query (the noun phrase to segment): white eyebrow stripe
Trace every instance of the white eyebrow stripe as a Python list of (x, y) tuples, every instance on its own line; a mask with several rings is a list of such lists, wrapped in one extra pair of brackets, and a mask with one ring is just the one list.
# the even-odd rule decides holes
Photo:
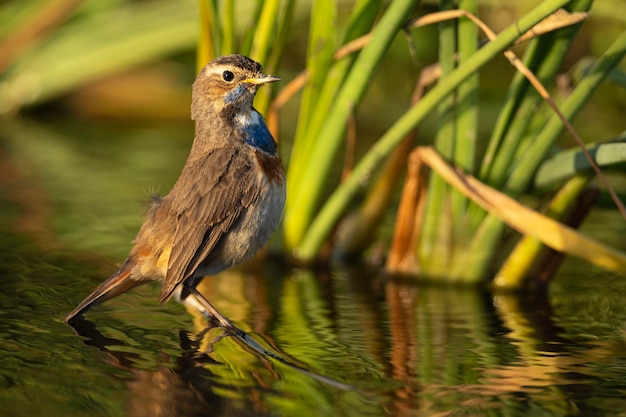
[(205, 76), (210, 76), (214, 74), (221, 74), (223, 71), (232, 69), (232, 66), (222, 65), (217, 66), (208, 68), (206, 72), (205, 71)]

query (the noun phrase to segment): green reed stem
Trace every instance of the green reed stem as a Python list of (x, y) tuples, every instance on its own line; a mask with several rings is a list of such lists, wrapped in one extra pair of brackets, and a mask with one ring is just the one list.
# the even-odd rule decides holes
[(199, 73), (202, 68), (215, 56), (215, 42), (211, 28), (212, 28), (211, 23), (216, 17), (212, 14), (214, 10), (209, 5), (209, 0), (199, 0), (199, 29), (196, 56), (196, 73)]
[[(541, 118), (543, 114), (537, 112), (537, 108), (542, 100), (538, 93), (531, 87), (527, 79), (518, 71), (514, 76), (502, 110), (499, 115), (480, 168), (479, 179), (496, 188), (501, 188), (512, 171), (516, 157), (520, 152), (520, 148), (524, 143), (524, 138), (535, 134), (529, 130), (533, 119)], [(534, 72), (543, 85), (549, 88), (554, 82), (556, 76), (581, 24), (577, 24), (543, 36), (532, 41), (525, 55), (524, 60), (525, 65)], [(574, 12), (585, 12), (590, 8), (592, 0), (578, 0), (567, 6)], [(471, 222), (475, 227), (487, 214), (481, 209), (473, 208), (471, 215)]]
[[(559, 117), (555, 113), (549, 120), (545, 127), (534, 140), (528, 150), (520, 159), (513, 172), (504, 186), (504, 192), (513, 197), (519, 196), (527, 187), (535, 174), (538, 167), (553, 144), (563, 132), (564, 127)], [(564, 101), (559, 108), (567, 120), (572, 120), (586, 103), (602, 81), (623, 58), (626, 54), (626, 31), (622, 34), (593, 66), (575, 89)], [(485, 254), (482, 264), (470, 269), (466, 267), (459, 266), (458, 272), (462, 272), (466, 280), (476, 283), (487, 276), (489, 260), (498, 244), (500, 236), (504, 227), (503, 223), (493, 216), (487, 216), (479, 227), (470, 246), (469, 255), (475, 250)], [(458, 265), (467, 265), (461, 259)]]
[(287, 246), (293, 247), (299, 244), (304, 237), (317, 209), (321, 196), (326, 178), (331, 168), (346, 129), (346, 122), (351, 115), (353, 110), (360, 102), (375, 72), (377, 67), (387, 51), (391, 42), (406, 20), (410, 13), (417, 4), (419, 0), (397, 0), (389, 4), (388, 8), (373, 31), (371, 40), (361, 52), (340, 91), (333, 105), (328, 111), (328, 116), (317, 140), (317, 144), (304, 170), (307, 174), (301, 178), (297, 188), (288, 188), (288, 193), (293, 196), (287, 203), (284, 222), (285, 226)]
[[(450, 215), (450, 186), (438, 175), (434, 174), (429, 177), (428, 194), (424, 217), (423, 229), (418, 248), (418, 255), (423, 269), (429, 271), (429, 274), (440, 276), (445, 274), (445, 270), (450, 261), (452, 229), (455, 225)], [(448, 161), (453, 159), (456, 140), (456, 95), (453, 91), (438, 106), (438, 125), (434, 146)], [(456, 20), (450, 20), (439, 23), (439, 65), (441, 69), (441, 75), (440, 82), (445, 82), (446, 77), (454, 71), (457, 49)], [(440, 0), (440, 11), (452, 10), (455, 2), (451, 0)]]
[[(516, 245), (505, 261), (496, 275), (493, 284), (495, 288), (506, 290), (522, 290), (527, 281), (532, 278), (530, 275), (539, 256), (546, 247), (542, 242), (531, 236), (524, 236)], [(559, 220), (564, 218), (587, 186), (590, 180), (590, 174), (584, 175), (577, 175), (570, 179), (559, 191), (551, 201), (545, 213), (547, 217)]]
[[(589, 71), (572, 93), (565, 100), (559, 108), (568, 120), (573, 119), (586, 103), (602, 81), (621, 60), (626, 54), (626, 30), (611, 46)], [(518, 195), (524, 190), (531, 180), (536, 170), (554, 142), (563, 132), (564, 127), (558, 116), (554, 114), (550, 119), (547, 125), (533, 143), (518, 165), (505, 185), (505, 190), (513, 195)]]
[[(456, 141), (454, 151), (454, 162), (467, 173), (473, 174), (475, 170), (475, 164), (478, 129), (478, 120), (479, 104), (478, 95), (479, 79), (478, 74), (472, 74), (457, 88)], [(461, 18), (458, 22), (458, 64), (463, 65), (478, 49), (478, 43), (479, 31), (477, 26), (467, 18)], [(451, 203), (455, 229), (454, 239), (460, 246), (464, 244), (468, 232), (467, 227), (467, 215), (468, 199), (458, 191), (452, 190)], [(458, 7), (474, 15), (478, 13), (477, 0), (460, 0)]]
[[(316, 115), (316, 103), (331, 67), (333, 54), (336, 48), (335, 41), (335, 29), (336, 9), (333, 0), (311, 2), (311, 16), (306, 67), (309, 77), (307, 84), (303, 90), (300, 105), (299, 114), (288, 173), (288, 189), (292, 188), (294, 184), (301, 184), (303, 174), (307, 175), (303, 168), (308, 165), (314, 148), (317, 144), (312, 139), (316, 133), (309, 126), (310, 119)], [(294, 194), (288, 193), (288, 206), (293, 199)], [(327, 116), (327, 112), (322, 110), (322, 116)]]
[[(364, 182), (371, 177), (372, 171), (378, 168), (384, 159), (392, 150), (406, 135), (412, 129), (418, 124), (450, 93), (464, 80), (512, 44), (518, 36), (568, 2), (567, 0), (546, 0), (501, 32), (498, 37), (480, 49), (461, 66), (451, 73), (447, 78), (432, 89), (420, 102), (405, 113), (381, 138), (370, 150), (357, 165), (348, 179), (338, 187), (313, 221), (306, 234), (302, 231), (303, 240), (300, 246), (295, 250), (295, 254), (305, 260), (310, 260), (314, 258), (322, 244), (349, 203)], [(359, 58), (358, 64), (365, 54), (365, 49)], [(307, 217), (311, 215), (311, 209), (308, 209)], [(390, 9), (398, 3), (393, 2)], [(312, 173), (320, 170), (312, 169)]]
[(258, 62), (265, 62), (268, 58), (270, 49), (273, 45), (272, 39), (273, 39), (275, 33), (277, 18), (278, 18), (281, 5), (281, 0), (268, 0), (263, 3), (263, 7), (258, 21), (250, 54), (250, 57)]
[(289, 37), (293, 21), (296, 3), (296, 0), (288, 0), (283, 6), (283, 11), (280, 18), (279, 17), (277, 34), (274, 40), (274, 47), (273, 47), (268, 61), (264, 65), (264, 69), (267, 73), (274, 74), (278, 68), (281, 57)]
[[(329, 114), (328, 111), (331, 107), (357, 55), (353, 54), (335, 62), (327, 73), (314, 107), (309, 107), (310, 114), (307, 120), (307, 129), (297, 130), (287, 177), (289, 189), (297, 189), (301, 181), (301, 176), (306, 174), (303, 168), (308, 165), (313, 149), (317, 143), (317, 138), (322, 127)], [(382, 0), (359, 0), (354, 6), (342, 45), (370, 31), (380, 11)], [(290, 201), (291, 193), (287, 193)]]
[[(252, 42), (249, 56), (256, 61), (260, 63), (264, 63), (268, 61), (273, 48), (278, 48), (282, 49), (282, 45), (276, 45), (274, 41), (279, 24), (279, 20), (282, 4), (282, 0), (268, 0), (263, 2), (259, 17), (256, 23), (256, 28)], [(255, 106), (262, 114), (269, 106), (273, 90), (272, 86), (268, 86), (259, 90), (255, 99)]]
[(235, 22), (235, 0), (226, 0), (222, 2), (222, 12), (221, 16), (222, 28), (222, 34), (221, 55), (231, 54), (237, 52), (235, 42), (236, 27)]

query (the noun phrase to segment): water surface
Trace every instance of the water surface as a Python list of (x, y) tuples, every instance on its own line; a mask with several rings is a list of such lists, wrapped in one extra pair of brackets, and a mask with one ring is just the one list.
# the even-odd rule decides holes
[[(157, 303), (158, 286), (147, 285), (89, 312), (78, 336), (61, 318), (97, 283), (84, 276), (91, 265), (61, 256), (39, 253), (27, 240), (2, 235), (0, 350), (3, 359), (0, 398), (3, 416), (254, 416), (511, 415), (558, 416), (562, 415), (623, 416), (626, 409), (626, 353), (624, 287), (622, 280), (598, 274), (592, 295), (588, 286), (567, 286), (563, 276), (549, 298), (528, 298), (486, 295), (475, 291), (421, 286), (357, 270), (322, 272), (269, 267), (260, 273), (227, 272), (201, 285), (217, 307), (261, 344), (282, 353), (290, 365), (254, 351), (216, 328), (206, 328), (206, 320), (173, 303), (162, 306)], [(316, 378), (298, 367), (329, 379)]]
[[(338, 267), (327, 270), (297, 269), (273, 261), (252, 272), (230, 271), (204, 281), (200, 288), (217, 307), (248, 333), (254, 342), (280, 357), (264, 354), (208, 325), (206, 320), (175, 303), (158, 304), (158, 284), (143, 286), (88, 312), (78, 334), (61, 319), (112, 271), (126, 254), (141, 219), (140, 198), (146, 198), (146, 183), (168, 189), (183, 163), (190, 142), (177, 132), (160, 129), (128, 131), (123, 142), (104, 128), (80, 133), (81, 139), (29, 123), (12, 123), (2, 129), (0, 212), (0, 415), (8, 417), (67, 416), (580, 416), (626, 416), (626, 280), (569, 258), (547, 296), (494, 295), (470, 289), (436, 287), (388, 277), (370, 267)], [(601, 234), (602, 240), (624, 249), (624, 223), (613, 210), (597, 209), (586, 225), (586, 232)], [(148, 145), (159, 152), (145, 152)], [(94, 143), (84, 142), (93, 135)]]

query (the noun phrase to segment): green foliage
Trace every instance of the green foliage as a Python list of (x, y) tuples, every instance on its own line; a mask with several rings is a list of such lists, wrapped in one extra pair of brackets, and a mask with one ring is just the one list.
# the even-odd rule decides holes
[[(590, 171), (592, 168), (589, 161), (580, 149), (576, 148), (572, 148), (557, 153), (551, 156), (541, 164), (534, 179), (534, 187), (541, 189), (547, 187), (555, 183), (571, 177), (577, 174)], [(613, 165), (623, 164), (626, 160), (626, 134), (607, 142), (597, 144), (588, 144), (587, 149), (597, 164), (601, 167), (609, 167)]]
[[(417, 0), (358, 0), (351, 2), (328, 0), (303, 3), (292, 0), (241, 2), (209, 0), (176, 2), (111, 0), (95, 3), (71, 0), (6, 2), (0, 9), (7, 22), (0, 30), (0, 42), (7, 47), (0, 56), (0, 112), (11, 115), (23, 108), (48, 102), (97, 80), (192, 48), (198, 42), (197, 67), (215, 56), (234, 52), (248, 55), (264, 65), (265, 71), (289, 79), (289, 68), (305, 68), (293, 83), (283, 83), (280, 100), (273, 101), (280, 84), (262, 88), (254, 105), (271, 120), (275, 135), (280, 138), (277, 114), (291, 96), (300, 99), (289, 102), (295, 135), (281, 144), (288, 174), (287, 202), (280, 248), (307, 263), (319, 257), (325, 244), (336, 241), (335, 253), (355, 255), (369, 246), (378, 226), (394, 211), (393, 197), (414, 132), (433, 116), (438, 129), (433, 142), (438, 152), (456, 167), (514, 198), (521, 198), (534, 183), (542, 187), (540, 191), (556, 193), (559, 185), (553, 178), (572, 175), (585, 167), (564, 168), (564, 162), (543, 164), (563, 134), (563, 124), (525, 75), (516, 72), (504, 90), (498, 113), (490, 121), (479, 98), (485, 88), (495, 88), (487, 78), (479, 85), (479, 72), (515, 44), (520, 37), (562, 7), (571, 12), (586, 12), (591, 8), (592, 0), (544, 0), (511, 21), (496, 37), (480, 47), (480, 29), (471, 16), (459, 14), (437, 21), (440, 74), (436, 84), (409, 106), (392, 102), (395, 121), (376, 117), (376, 125), (382, 132), (374, 144), (362, 145), (356, 128), (366, 113), (368, 97), (380, 94), (377, 76), (391, 64), (410, 67), (419, 37), (404, 41), (403, 33), (422, 25), (413, 18), (422, 11)], [(478, 284), (490, 277), (496, 264), (506, 258), (502, 237), (508, 227), (435, 175), (431, 175), (422, 212), (414, 221), (421, 226), (412, 243), (416, 268), (407, 272)], [(596, 63), (576, 66), (574, 89), (556, 100), (566, 118), (572, 121), (606, 78), (623, 86), (624, 73), (616, 68), (625, 53), (626, 35), (621, 34)], [(550, 92), (582, 23), (575, 23), (537, 35), (523, 46), (521, 61)], [(496, 7), (476, 0), (440, 1), (440, 10), (478, 15), (479, 7)], [(308, 25), (307, 46), (284, 58), (303, 38), (296, 25)], [(43, 163), (56, 166), (68, 156), (52, 150)], [(356, 164), (345, 166), (342, 179), (337, 168), (344, 152), (348, 161), (356, 155)], [(412, 80), (398, 79), (389, 84), (396, 90), (410, 89)], [(37, 157), (30, 146), (16, 146), (14, 150)], [(609, 163), (619, 166), (624, 157), (614, 153)], [(603, 3), (600, 13), (606, 16), (609, 6)], [(20, 128), (6, 131), (21, 137)], [(619, 145), (599, 144), (599, 150)], [(345, 234), (335, 241), (335, 229)], [(359, 142), (358, 151), (352, 151), (354, 142)], [(137, 95), (147, 95), (137, 86)], [(70, 168), (67, 175), (77, 176)]]
[[(528, 132), (532, 137), (532, 141), (528, 137), (526, 141), (513, 141), (509, 146), (515, 148), (526, 145), (523, 152), (516, 162), (509, 161), (510, 168), (504, 174), (503, 189), (506, 193), (515, 197), (519, 197), (529, 185), (538, 167), (547, 156), (553, 145), (563, 132), (564, 127), (558, 116), (554, 114), (545, 121), (545, 125), (537, 132)], [(575, 89), (559, 106), (566, 118), (570, 119), (574, 118), (595, 91), (604, 78), (608, 75), (626, 53), (626, 32), (624, 32), (597, 62)], [(468, 280), (475, 282), (485, 278), (488, 272), (488, 263), (497, 247), (504, 225), (498, 220), (493, 217), (487, 217), (477, 228), (478, 233), (471, 244), (471, 248), (481, 248), (486, 254), (482, 266), (472, 267), (472, 272), (467, 275)], [(544, 115), (539, 112), (538, 117), (546, 119)], [(559, 50), (561, 56), (565, 53)]]
[[(391, 127), (359, 162), (349, 176), (336, 190), (307, 227), (306, 222), (316, 208), (317, 185), (326, 176), (314, 177), (300, 182), (294, 187), (301, 199), (287, 209), (286, 233), (296, 255), (307, 261), (314, 258), (362, 185), (364, 178), (370, 177), (402, 139), (438, 106), (439, 126), (435, 146), (442, 155), (469, 173), (473, 172), (475, 158), (482, 159), (476, 150), (481, 147), (477, 140), (477, 113), (478, 109), (476, 71), (499, 55), (522, 34), (566, 4), (562, 1), (544, 1), (501, 33), (479, 51), (467, 42), (467, 28), (457, 37), (454, 23), (446, 22), (440, 29), (440, 56), (441, 78), (437, 85)], [(424, 215), (419, 221), (424, 227), (416, 247), (418, 262), (422, 273), (433, 277), (477, 283), (490, 276), (489, 269), (498, 252), (504, 227), (501, 221), (468, 204), (467, 200), (449, 187), (436, 175), (431, 175)], [(523, 75), (519, 72), (514, 78), (482, 163), (476, 168), (480, 178), (516, 197), (526, 189), (538, 167), (564, 129), (561, 119), (546, 107), (540, 113), (535, 110), (542, 99)], [(543, 84), (550, 86), (580, 25), (580, 23), (534, 39), (528, 48), (524, 62)], [(622, 36), (589, 71), (574, 91), (561, 105), (563, 115), (571, 120), (624, 55)], [(325, 149), (319, 143), (312, 157), (304, 172), (319, 172), (336, 152), (336, 148)], [(328, 119), (341, 124), (336, 130), (342, 134), (350, 115), (333, 106)], [(586, 11), (591, 6), (588, 0), (568, 5), (572, 12)], [(323, 130), (317, 140), (325, 144), (332, 131)], [(475, 3), (467, 2), (462, 5), (475, 12)], [(442, 10), (451, 7), (447, 2), (442, 2)], [(457, 52), (461, 58), (454, 64)], [(336, 102), (341, 103), (341, 92)]]
[[(42, 21), (47, 10), (39, 0), (20, 0), (6, 3), (4, 13), (19, 9), (11, 23), (13, 30), (0, 39), (4, 52), (0, 57), (0, 65), (9, 66), (0, 77), (0, 113), (15, 112), (24, 106), (39, 104), (61, 96), (90, 82), (186, 49), (191, 49), (196, 39), (197, 17), (194, 0), (183, 0), (175, 3), (164, 1), (116, 4), (112, 2), (105, 3), (100, 8), (85, 4), (77, 8), (66, 8), (67, 13), (54, 22)], [(45, 28), (31, 36), (28, 30), (38, 22)], [(73, 0), (57, 0), (56, 3), (67, 3)]]
[(299, 255), (304, 259), (312, 259), (317, 253), (334, 225), (345, 210), (348, 204), (361, 187), (363, 178), (369, 177), (372, 171), (381, 165), (385, 158), (404, 137), (421, 122), (446, 97), (466, 79), (512, 44), (519, 35), (520, 31), (524, 32), (562, 5), (563, 1), (545, 2), (502, 31), (494, 41), (490, 42), (466, 60), (464, 65), (458, 67), (442, 80), (425, 95), (420, 102), (411, 108), (392, 126), (386, 132), (359, 162), (348, 179), (341, 184), (324, 205), (308, 230), (307, 234), (298, 249)]

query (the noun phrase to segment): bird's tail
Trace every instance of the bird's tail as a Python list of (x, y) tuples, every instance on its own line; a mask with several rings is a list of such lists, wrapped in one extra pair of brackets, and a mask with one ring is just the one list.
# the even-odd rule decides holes
[(120, 268), (86, 298), (71, 312), (64, 319), (67, 324), (75, 317), (80, 315), (89, 308), (115, 297), (133, 288), (146, 282), (147, 281), (132, 279), (131, 274), (132, 270), (135, 265), (134, 259), (130, 258), (124, 262)]

